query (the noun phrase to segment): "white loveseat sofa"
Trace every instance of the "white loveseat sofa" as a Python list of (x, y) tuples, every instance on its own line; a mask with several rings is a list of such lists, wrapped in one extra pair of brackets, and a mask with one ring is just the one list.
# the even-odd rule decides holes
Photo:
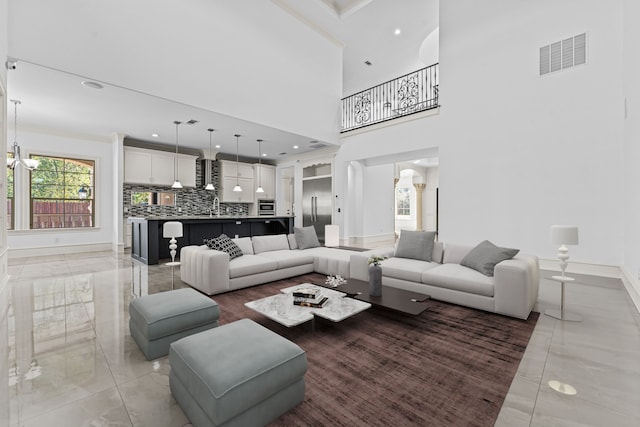
[[(463, 259), (474, 247), (456, 244), (446, 244), (442, 242), (435, 242), (430, 262), (394, 256), (394, 247), (380, 253), (390, 257), (382, 262), (382, 286), (390, 286), (430, 295), (434, 299), (524, 319), (528, 317), (538, 297), (539, 277), (539, 262), (536, 256), (523, 254), (519, 254), (514, 258), (502, 261), (495, 265), (493, 278), (473, 269), (460, 264)], [(355, 253), (350, 259), (350, 277), (362, 280), (368, 280), (368, 255)]]
[[(211, 295), (312, 272), (349, 277), (350, 257), (357, 252), (329, 247), (316, 247), (305, 249), (298, 249), (297, 242), (293, 234), (287, 235), (282, 234), (231, 239), (242, 249), (243, 255), (231, 260), (227, 253), (210, 249), (205, 245), (183, 247), (180, 252), (180, 273), (182, 281), (207, 294)], [(360, 253), (367, 259), (372, 251)]]

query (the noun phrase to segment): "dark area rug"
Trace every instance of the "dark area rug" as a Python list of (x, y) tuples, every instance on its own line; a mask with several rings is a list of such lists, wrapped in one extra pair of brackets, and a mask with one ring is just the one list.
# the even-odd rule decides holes
[(316, 273), (214, 296), (221, 308), (220, 323), (225, 324), (243, 318), (249, 318), (296, 343), (307, 352), (309, 367), (305, 377), (306, 389), (305, 401), (270, 425), (279, 426), (493, 426), (537, 320), (539, 313), (532, 313), (526, 321), (436, 301), (427, 301), (428, 309), (418, 317), (372, 308), (337, 324), (317, 318), (315, 332), (303, 325), (292, 328), (286, 328), (245, 307), (243, 303), (278, 293), (280, 289), (302, 283), (321, 283), (326, 277)]

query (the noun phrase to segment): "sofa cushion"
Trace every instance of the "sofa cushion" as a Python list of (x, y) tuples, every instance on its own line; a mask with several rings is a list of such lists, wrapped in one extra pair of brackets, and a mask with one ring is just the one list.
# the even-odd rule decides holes
[(340, 275), (344, 277), (349, 277), (349, 265), (351, 256), (354, 252), (342, 249), (325, 247), (320, 246), (315, 248), (305, 249), (304, 253), (314, 256), (314, 271), (321, 274), (332, 275)]
[(487, 240), (486, 240), (478, 244), (475, 248), (474, 248), (462, 259), (460, 264), (478, 271), (486, 276), (492, 277), (494, 274), (494, 269), (496, 264), (502, 261), (513, 258), (519, 251), (518, 249), (505, 248), (499, 247)]
[(306, 249), (310, 248), (319, 247), (320, 245), (314, 226), (301, 227), (303, 228), (294, 227), (294, 232), (298, 247), (298, 249)]
[(406, 230), (401, 230), (400, 236), (396, 250), (395, 257), (414, 259), (430, 262), (432, 258), (433, 249), (435, 236), (435, 232), (416, 231)]
[(473, 247), (468, 245), (454, 244), (446, 243), (444, 246), (444, 251), (442, 263), (444, 264), (449, 263), (459, 264), (462, 260), (470, 251)]
[(493, 297), (494, 293), (494, 283), (493, 278), (484, 275), (477, 271), (458, 264), (451, 263), (439, 265), (422, 273), (421, 282), (427, 284), (440, 287), (467, 293), (475, 294), (489, 297)]
[(268, 258), (258, 255), (247, 255), (231, 260), (229, 264), (229, 279), (246, 276), (276, 270), (277, 268), (277, 262)]
[(211, 249), (220, 251), (224, 252), (228, 254), (231, 260), (242, 256), (243, 252), (227, 235), (221, 234), (220, 236), (210, 239), (204, 239), (204, 243)]
[(261, 253), (261, 256), (276, 261), (279, 269), (293, 267), (302, 265), (313, 264), (314, 260), (314, 256), (306, 252), (286, 249), (288, 250), (281, 250), (265, 252)]
[(289, 245), (288, 240), (285, 234), (279, 234), (277, 235), (272, 235), (256, 236), (252, 237), (253, 247), (255, 255), (265, 252), (277, 250), (289, 250)]
[(253, 245), (250, 237), (245, 237), (241, 238), (236, 238), (231, 240), (242, 250), (242, 251), (244, 255), (252, 255), (254, 254)]
[(413, 259), (398, 257), (392, 257), (381, 262), (383, 277), (390, 277), (398, 279), (420, 283), (423, 272), (438, 266), (439, 264), (431, 262), (427, 262)]
[(289, 248), (293, 250), (296, 249), (298, 249), (298, 245), (295, 236), (295, 234), (291, 233), (292, 234), (288, 234), (287, 236), (289, 243)]

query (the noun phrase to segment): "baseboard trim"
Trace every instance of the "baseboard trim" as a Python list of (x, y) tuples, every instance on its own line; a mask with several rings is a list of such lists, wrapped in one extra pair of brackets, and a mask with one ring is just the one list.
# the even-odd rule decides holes
[[(640, 283), (627, 271), (623, 267), (608, 265), (590, 264), (575, 262), (569, 262), (566, 271), (567, 273), (582, 274), (621, 279), (626, 290), (639, 313), (640, 313)], [(558, 260), (540, 259), (539, 260), (541, 270), (559, 271)]]
[[(584, 274), (614, 278), (621, 278), (622, 274), (620, 266), (594, 264), (590, 264), (570, 261), (566, 269), (566, 273)], [(553, 260), (547, 259), (539, 259), (540, 266), (541, 270), (560, 271), (557, 259)]]
[(42, 247), (18, 249), (8, 249), (8, 258), (11, 259), (38, 256), (44, 256), (60, 254), (73, 254), (89, 252), (113, 251), (114, 248), (112, 243), (105, 243), (101, 244), (69, 245), (46, 247)]
[(345, 239), (340, 239), (340, 245), (345, 246), (362, 247), (371, 249), (383, 245), (387, 246), (389, 245), (393, 245), (394, 239), (395, 238), (394, 234), (382, 234), (384, 235), (366, 236), (356, 236)]
[(622, 275), (622, 280), (625, 287), (631, 299), (640, 314), (640, 282), (631, 274), (623, 267), (620, 268)]

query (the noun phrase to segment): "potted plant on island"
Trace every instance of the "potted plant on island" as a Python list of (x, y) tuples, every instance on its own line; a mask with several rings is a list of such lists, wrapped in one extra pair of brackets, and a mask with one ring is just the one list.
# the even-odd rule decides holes
[(369, 271), (369, 292), (370, 296), (381, 296), (382, 292), (381, 286), (382, 272), (382, 268), (380, 262), (388, 258), (385, 256), (373, 255), (368, 259)]

